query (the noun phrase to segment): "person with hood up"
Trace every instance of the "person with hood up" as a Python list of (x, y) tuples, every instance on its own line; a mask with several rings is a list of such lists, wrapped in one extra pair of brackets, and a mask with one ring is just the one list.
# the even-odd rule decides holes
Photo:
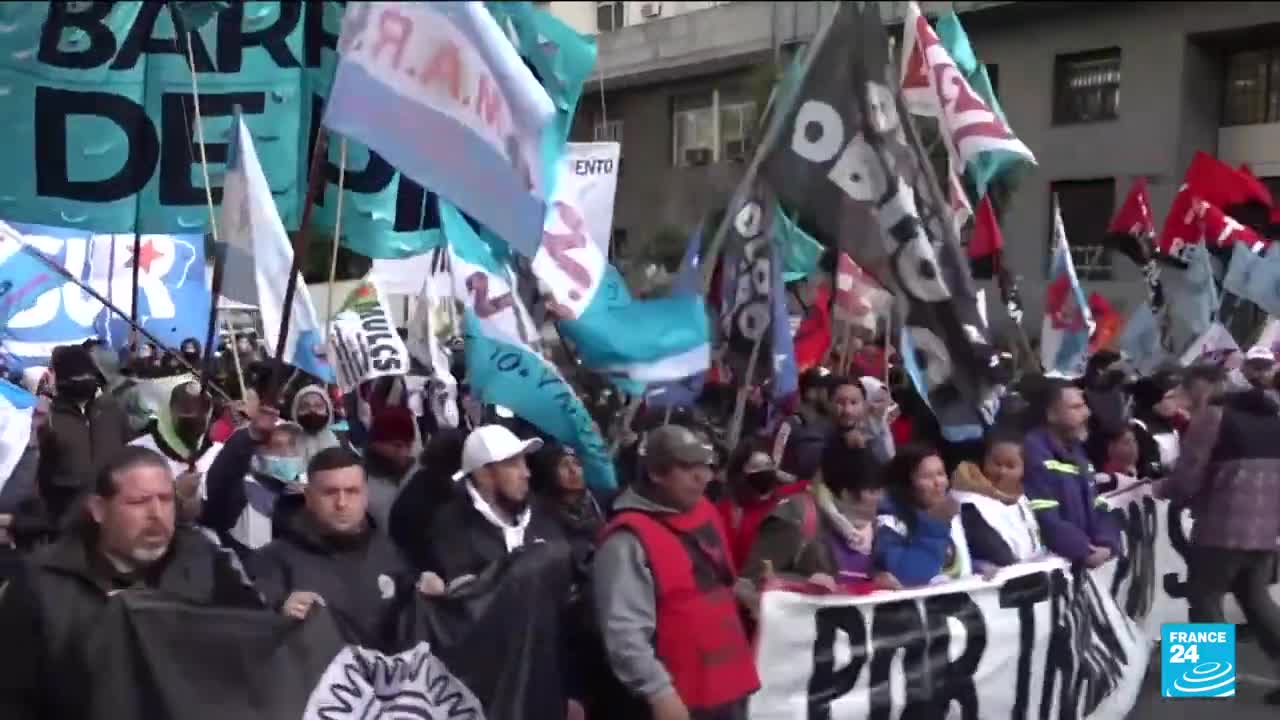
[(1024, 440), (1024, 487), (1040, 526), (1043, 542), (1049, 550), (1073, 563), (1082, 562), (1091, 567), (1097, 567), (1120, 554), (1122, 550), (1120, 530), (1094, 488), (1094, 470), (1084, 449), (1088, 434), (1090, 411), (1081, 389), (1063, 379), (1043, 378), (1036, 389), (1035, 416), (1039, 426), (1027, 434)]
[(246, 428), (237, 431), (220, 450), (206, 474), (206, 496), (200, 518), (200, 524), (214, 531), (225, 545), (233, 548), (244, 557), (269, 543), (291, 515), (302, 506), (302, 491), (306, 481), (302, 450), (303, 430), (295, 424), (281, 421), (278, 410), (269, 406), (260, 406), (257, 413)]
[(610, 718), (657, 720), (736, 720), (745, 716), (747, 698), (759, 687), (759, 679), (733, 591), (736, 583), (726, 534), (717, 512), (705, 496), (715, 455), (711, 445), (684, 426), (667, 425), (648, 432), (641, 441), (641, 457), (646, 473), (616, 499), (614, 519), (606, 526), (592, 568), (592, 586), (610, 668), (627, 693), (611, 706)]
[[(1280, 536), (1280, 426), (1280, 405), (1263, 389), (1253, 388), (1226, 396), (1221, 404), (1213, 404), (1193, 418), (1182, 445), (1182, 454), (1170, 477), (1155, 486), (1155, 495), (1190, 506), (1194, 522), (1186, 555), (1188, 571), (1187, 594), (1190, 622), (1224, 623), (1223, 598), (1228, 593), (1234, 594), (1260, 646), (1273, 662), (1280, 662), (1280, 607), (1269, 593), (1275, 569), (1277, 541)], [(1269, 704), (1280, 704), (1280, 690), (1275, 690), (1265, 697)]]
[(778, 505), (791, 495), (806, 490), (808, 481), (800, 481), (777, 468), (768, 449), (761, 441), (749, 439), (741, 443), (738, 449), (730, 456), (726, 471), (727, 492), (715, 504), (728, 534), (735, 572), (740, 572), (756, 540), (762, 524)]
[(559, 443), (549, 443), (532, 456), (533, 464), (531, 477), (538, 495), (546, 501), (547, 507), (573, 547), (575, 561), (584, 568), (593, 554), (597, 537), (607, 518), (605, 510), (608, 506), (607, 500), (603, 501), (586, 485), (581, 461), (573, 448)]
[(101, 392), (106, 382), (87, 349), (80, 345), (56, 347), (52, 352), (51, 365), (54, 376), (55, 395), (51, 404), (49, 421), (40, 435), (40, 463), (38, 473), (39, 487), (52, 521), (59, 525), (66, 519), (77, 499), (92, 489), (95, 469), (127, 444), (130, 439), (128, 419), (111, 397)]
[(190, 605), (262, 609), (262, 599), (232, 555), (218, 547), (199, 532), (177, 525), (174, 495), (174, 478), (164, 457), (145, 447), (123, 447), (103, 463), (88, 492), (82, 513), (59, 541), (36, 552), (28, 560), (21, 575), (0, 591), (0, 634), (5, 643), (0, 656), (0, 716), (6, 720), (77, 720), (91, 715), (84, 688), (68, 689), (66, 679), (84, 677), (95, 658), (89, 656), (94, 627), (115, 593), (136, 588), (151, 590)]
[(192, 522), (199, 516), (201, 499), (205, 496), (204, 478), (223, 446), (207, 437), (213, 402), (195, 380), (179, 383), (171, 392), (169, 402), (157, 412), (146, 433), (133, 440), (130, 444), (155, 450), (166, 458), (176, 479), (179, 519)]
[(1146, 471), (1152, 479), (1167, 476), (1176, 463), (1179, 452), (1179, 432), (1186, 428), (1188, 421), (1187, 400), (1179, 375), (1169, 371), (1161, 371), (1137, 381), (1133, 389), (1134, 413), (1131, 421), (1139, 448), (1138, 466)]
[(991, 575), (995, 569), (1035, 559), (1044, 553), (1038, 522), (1023, 489), (1024, 462), (1021, 436), (999, 429), (988, 433), (981, 466), (970, 462), (962, 462), (953, 473), (951, 494), (960, 504), (960, 519), (975, 568), (985, 575)]
[(290, 418), (304, 430), (303, 447), (303, 458), (307, 463), (320, 452), (329, 448), (343, 446), (342, 441), (331, 428), (334, 421), (334, 409), (326, 389), (319, 385), (308, 385), (299, 389), (294, 395), (290, 409)]
[(885, 479), (888, 496), (882, 504), (877, 520), (877, 529), (873, 548), (876, 565), (891, 574), (907, 587), (921, 586), (970, 575), (974, 568), (959, 514), (960, 505), (949, 492), (949, 482), (943, 460), (937, 452), (924, 446), (912, 444), (900, 449), (886, 467)]
[(257, 553), (247, 565), (268, 606), (301, 621), (316, 604), (324, 605), (335, 615), (347, 641), (387, 652), (395, 651), (397, 600), (418, 589), (425, 594), (440, 594), (445, 589), (440, 577), (425, 573), (416, 579), (407, 563), (384, 532), (376, 532), (369, 512), (365, 472), (358, 457), (344, 448), (334, 447), (319, 451), (308, 463), (303, 510), (293, 514), (285, 523), (277, 538)]
[(391, 510), (402, 486), (406, 483), (415, 463), (414, 453), (418, 440), (416, 421), (409, 409), (403, 406), (389, 405), (378, 410), (373, 418), (364, 455), (364, 466), (367, 473), (370, 511), (384, 534), (389, 527)]

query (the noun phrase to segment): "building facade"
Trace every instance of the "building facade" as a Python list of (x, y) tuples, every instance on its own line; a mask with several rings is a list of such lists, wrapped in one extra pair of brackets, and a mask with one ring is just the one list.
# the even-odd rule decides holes
[[(1015, 133), (1034, 151), (1040, 164), (1021, 179), (1002, 217), (1007, 263), (1022, 278), (1028, 318), (1039, 316), (1049, 255), (1051, 197), (1057, 193), (1082, 280), (1126, 311), (1145, 295), (1138, 268), (1099, 247), (1105, 226), (1135, 177), (1147, 177), (1156, 224), (1160, 225), (1193, 154), (1202, 149), (1235, 166), (1245, 162), (1280, 195), (1280, 2), (923, 2), (928, 15), (951, 6), (959, 12), (980, 61), (989, 65), (995, 88)], [(597, 74), (587, 84), (573, 130), (573, 140), (621, 140), (623, 161), (615, 210), (615, 245), (624, 253), (673, 235), (689, 233), (710, 211), (724, 204), (750, 158), (759, 106), (768, 92), (760, 92), (760, 67), (779, 57), (783, 61), (812, 36), (836, 4), (826, 2), (553, 2), (543, 4), (579, 31), (596, 33), (600, 56)], [(898, 35), (905, 3), (882, 2), (882, 15)]]

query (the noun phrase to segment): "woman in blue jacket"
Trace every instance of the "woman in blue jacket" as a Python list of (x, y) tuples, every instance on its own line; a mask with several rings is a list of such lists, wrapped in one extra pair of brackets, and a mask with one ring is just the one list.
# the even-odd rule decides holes
[(949, 494), (949, 481), (943, 461), (937, 451), (917, 445), (907, 445), (899, 449), (886, 470), (888, 496), (877, 519), (877, 529), (873, 554), (879, 568), (897, 577), (904, 586), (919, 586), (971, 574), (972, 564), (959, 516), (959, 504)]

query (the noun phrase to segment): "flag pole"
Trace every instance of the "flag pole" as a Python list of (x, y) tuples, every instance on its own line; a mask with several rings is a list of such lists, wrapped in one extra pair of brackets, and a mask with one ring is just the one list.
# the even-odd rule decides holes
[[(106, 308), (130, 324), (132, 329), (157, 348), (173, 355), (177, 361), (194, 375), (199, 375), (199, 370), (190, 364), (180, 353), (176, 353), (162, 341), (139, 324), (130, 319), (129, 315), (91, 286), (70, 272), (58, 262), (31, 246), (23, 243), (20, 250), (39, 260), (54, 272), (75, 285)], [(224, 390), (216, 384), (211, 383), (211, 388), (225, 399), (229, 399)]]
[[(729, 204), (713, 236), (704, 259), (703, 282), (704, 295), (709, 293), (715, 267), (729, 228), (738, 209), (746, 199), (765, 159), (778, 142), (783, 132), (783, 118), (792, 109), (783, 98), (770, 105), (776, 105), (779, 115), (771, 118), (761, 142), (756, 148), (752, 158), (732, 196)], [(801, 87), (811, 68), (813, 59), (817, 57), (829, 34), (839, 10), (823, 22), (823, 25), (806, 51), (804, 63), (795, 81), (795, 88)]]
[(222, 323), (226, 329), (228, 336), (230, 347), (230, 352), (240, 392), (240, 398), (243, 402), (247, 397), (247, 392), (244, 381), (244, 377), (238, 354), (237, 345), (237, 336), (234, 328), (230, 322), (223, 318)]
[(328, 341), (332, 323), (335, 280), (340, 243), (343, 202), (343, 192), (345, 184), (345, 173), (347, 161), (348, 141), (344, 137), (340, 143), (340, 155), (338, 177), (335, 223), (328, 280), (326, 311), (325, 342)]
[[(132, 281), (130, 311), (129, 316), (131, 327), (137, 327), (138, 323), (137, 315), (138, 307), (140, 262), (140, 234), (136, 228), (136, 217), (135, 219), (135, 231), (133, 235), (132, 266)], [(130, 356), (131, 361), (137, 356), (137, 334), (131, 329)]]

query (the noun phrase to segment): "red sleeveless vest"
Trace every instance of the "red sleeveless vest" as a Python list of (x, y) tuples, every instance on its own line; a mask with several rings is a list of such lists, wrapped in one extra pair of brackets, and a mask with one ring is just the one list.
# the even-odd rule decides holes
[(655, 582), (657, 619), (655, 649), (683, 702), (690, 710), (715, 708), (744, 698), (760, 687), (753, 655), (740, 619), (732, 589), (735, 578), (731, 565), (726, 534), (715, 508), (704, 498), (690, 511), (677, 515), (653, 515), (636, 511), (622, 511), (603, 529), (602, 538), (623, 527), (635, 534), (644, 548)]

